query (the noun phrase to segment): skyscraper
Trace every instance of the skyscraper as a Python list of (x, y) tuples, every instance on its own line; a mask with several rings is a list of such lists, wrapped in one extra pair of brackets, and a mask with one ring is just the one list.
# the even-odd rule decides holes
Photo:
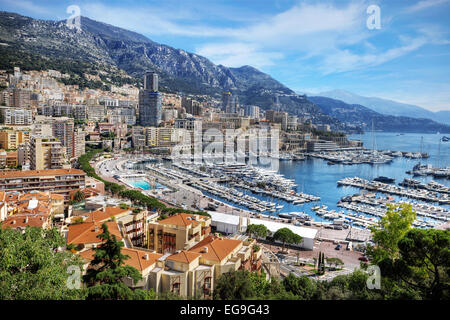
[(161, 123), (162, 109), (162, 96), (158, 89), (158, 75), (153, 72), (147, 72), (144, 77), (144, 89), (139, 91), (139, 124), (142, 126), (157, 126)]
[(222, 95), (222, 110), (226, 113), (237, 113), (239, 108), (239, 106), (238, 97), (230, 92), (224, 92)]

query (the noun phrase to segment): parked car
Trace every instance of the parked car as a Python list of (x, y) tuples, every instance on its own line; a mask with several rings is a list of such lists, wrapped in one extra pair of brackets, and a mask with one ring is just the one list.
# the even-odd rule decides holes
[(340, 245), (342, 244), (338, 244), (335, 248), (335, 250), (340, 250), (342, 246)]
[(359, 260), (364, 262), (368, 262), (369, 260), (367, 256), (362, 256), (358, 258), (360, 259)]

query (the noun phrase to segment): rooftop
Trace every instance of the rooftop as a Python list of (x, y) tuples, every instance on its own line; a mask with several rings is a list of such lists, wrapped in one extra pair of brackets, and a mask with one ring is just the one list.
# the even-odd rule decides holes
[(74, 174), (77, 175), (85, 175), (87, 174), (83, 171), (78, 169), (51, 169), (47, 170), (32, 170), (22, 171), (18, 170), (8, 171), (1, 171), (0, 174), (0, 179), (3, 178), (11, 178), (28, 177), (43, 176), (66, 175)]
[[(68, 230), (67, 243), (80, 244), (98, 243), (103, 241), (96, 236), (101, 234), (103, 231), (101, 227), (103, 223), (99, 222), (88, 222), (86, 223), (76, 224), (68, 226)], [(117, 240), (122, 240), (122, 236), (116, 222), (105, 222), (111, 235), (115, 235)]]
[[(207, 260), (217, 261), (221, 261), (227, 257), (234, 250), (243, 242), (241, 241), (227, 238), (223, 238), (212, 235), (210, 235), (204, 239), (189, 250), (191, 252), (195, 252), (199, 253)], [(207, 250), (204, 249), (207, 248)]]

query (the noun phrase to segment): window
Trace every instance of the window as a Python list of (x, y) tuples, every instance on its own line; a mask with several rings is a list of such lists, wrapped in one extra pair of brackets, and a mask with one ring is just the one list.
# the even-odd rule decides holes
[(177, 282), (173, 284), (172, 287), (172, 293), (179, 295), (180, 295), (181, 291), (181, 284), (178, 282)]

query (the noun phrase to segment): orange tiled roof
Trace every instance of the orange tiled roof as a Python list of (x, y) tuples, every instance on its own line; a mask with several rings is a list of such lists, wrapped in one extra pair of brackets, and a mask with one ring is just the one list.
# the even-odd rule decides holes
[(51, 199), (54, 200), (62, 200), (66, 199), (64, 197), (64, 195), (52, 193), (51, 195)]
[[(130, 256), (125, 260), (125, 264), (126, 264), (135, 268), (141, 272), (154, 264), (163, 255), (161, 254), (148, 252), (143, 250), (127, 248), (122, 248), (121, 250), (122, 254)], [(93, 260), (94, 250), (90, 249), (80, 253), (80, 256), (87, 261)], [(144, 259), (146, 254), (148, 255), (148, 259)]]
[(99, 222), (107, 220), (115, 216), (125, 213), (129, 211), (128, 209), (123, 209), (116, 207), (106, 207), (89, 213), (87, 218), (86, 221), (93, 222)]
[[(96, 222), (89, 222), (80, 224), (73, 225), (69, 225), (68, 230), (68, 234), (67, 243), (79, 244), (98, 243), (103, 241), (96, 236), (101, 235), (102, 231), (101, 225), (104, 223)], [(122, 236), (116, 222), (105, 222), (111, 235), (115, 235), (117, 240), (121, 240)], [(95, 230), (96, 226), (98, 228), (96, 232)]]
[(65, 175), (74, 174), (81, 175), (85, 175), (85, 172), (81, 170), (77, 169), (51, 169), (47, 170), (31, 170), (23, 171), (17, 170), (5, 171), (1, 171), (0, 174), (0, 178), (5, 178), (26, 177), (42, 176)]
[(43, 228), (44, 223), (48, 222), (49, 214), (15, 214), (17, 215), (10, 216), (5, 219), (2, 224), (2, 229), (11, 228), (15, 229), (20, 227), (25, 228), (26, 226)]
[[(210, 235), (204, 239), (200, 242), (191, 248), (189, 251), (194, 252), (200, 253), (205, 259), (210, 260), (217, 261), (221, 261), (225, 258), (242, 243), (242, 241), (233, 239), (224, 238), (220, 238), (213, 235)], [(208, 252), (203, 252), (205, 247), (208, 247)]]
[(20, 195), (18, 199), (18, 201), (27, 201), (35, 199), (38, 200), (48, 200), (50, 199), (50, 195), (46, 193), (37, 191), (38, 192), (28, 192)]
[[(160, 224), (167, 224), (181, 226), (185, 226), (185, 227), (194, 223), (194, 224), (198, 224), (199, 222), (194, 220), (192, 214), (180, 213), (159, 221)], [(200, 218), (201, 216), (196, 215)]]
[(192, 262), (193, 261), (197, 258), (201, 256), (201, 254), (196, 252), (188, 251), (183, 250), (183, 251), (174, 254), (166, 258), (166, 260), (170, 260), (179, 262), (188, 263)]

